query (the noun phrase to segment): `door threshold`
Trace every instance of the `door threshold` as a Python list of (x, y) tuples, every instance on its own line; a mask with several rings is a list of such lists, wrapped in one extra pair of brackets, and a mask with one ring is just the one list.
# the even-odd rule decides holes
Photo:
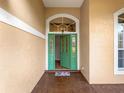
[(58, 71), (65, 71), (65, 70), (69, 71), (71, 69), (55, 69), (56, 71), (60, 70)]
[(61, 69), (63, 70), (58, 69), (56, 70), (45, 70), (45, 72), (52, 73), (54, 73), (58, 71), (63, 71), (76, 72), (80, 72), (80, 70), (73, 70)]

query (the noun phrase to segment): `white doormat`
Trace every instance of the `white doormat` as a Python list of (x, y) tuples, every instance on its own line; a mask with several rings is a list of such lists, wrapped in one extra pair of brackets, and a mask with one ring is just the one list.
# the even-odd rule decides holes
[(56, 71), (55, 74), (55, 76), (64, 76), (62, 77), (66, 76), (70, 76), (70, 72), (68, 71)]

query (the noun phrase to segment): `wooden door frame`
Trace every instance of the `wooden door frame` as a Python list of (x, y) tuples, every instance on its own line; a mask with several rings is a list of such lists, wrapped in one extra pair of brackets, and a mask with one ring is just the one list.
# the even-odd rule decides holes
[(60, 17), (64, 17), (74, 20), (76, 23), (76, 32), (64, 32), (63, 34), (77, 34), (77, 70), (80, 70), (80, 36), (79, 32), (80, 30), (79, 19), (69, 14), (64, 14), (66, 13), (62, 14), (57, 14), (50, 17), (46, 20), (46, 70), (48, 70), (48, 34), (61, 34), (63, 33), (61, 32), (50, 32), (49, 30), (50, 26), (49, 25), (50, 21), (52, 21), (52, 20)]

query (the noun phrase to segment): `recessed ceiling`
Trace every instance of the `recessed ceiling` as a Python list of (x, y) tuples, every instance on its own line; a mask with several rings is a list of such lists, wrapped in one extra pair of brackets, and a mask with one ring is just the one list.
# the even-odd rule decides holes
[(80, 7), (82, 4), (84, 0), (43, 0), (45, 7)]

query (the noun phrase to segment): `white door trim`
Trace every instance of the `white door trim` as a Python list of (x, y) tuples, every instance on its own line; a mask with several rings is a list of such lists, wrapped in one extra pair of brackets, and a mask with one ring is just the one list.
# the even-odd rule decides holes
[(79, 32), (80, 30), (79, 19), (69, 14), (64, 14), (66, 13), (62, 14), (57, 14), (50, 17), (46, 20), (46, 70), (48, 70), (48, 34), (51, 33), (57, 34), (61, 34), (61, 32), (49, 32), (49, 27), (50, 29), (49, 25), (50, 21), (51, 21), (56, 18), (61, 17), (66, 17), (71, 19), (75, 21), (76, 23), (76, 32), (64, 32), (64, 34), (77, 34), (77, 43), (78, 41), (77, 46), (77, 67), (78, 65), (77, 70), (80, 70), (80, 36)]

